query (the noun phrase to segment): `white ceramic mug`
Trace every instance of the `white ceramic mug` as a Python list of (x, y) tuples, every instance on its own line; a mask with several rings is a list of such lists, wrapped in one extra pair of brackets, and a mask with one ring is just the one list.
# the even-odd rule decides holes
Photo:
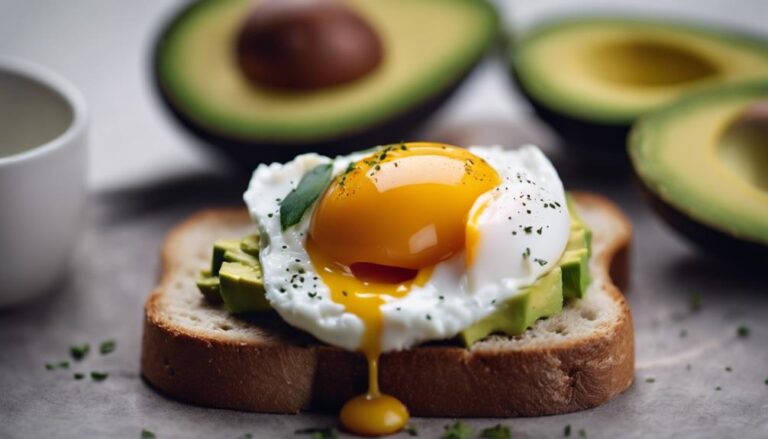
[(14, 59), (0, 58), (0, 306), (9, 305), (53, 288), (65, 273), (82, 225), (86, 196), (87, 149), (86, 144), (87, 111), (84, 98), (78, 90), (64, 79), (46, 69)]

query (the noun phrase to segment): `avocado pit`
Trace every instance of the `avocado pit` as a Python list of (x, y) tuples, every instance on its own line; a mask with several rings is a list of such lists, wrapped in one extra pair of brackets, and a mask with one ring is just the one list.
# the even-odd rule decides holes
[(370, 73), (381, 63), (383, 52), (381, 40), (373, 28), (364, 18), (340, 1), (332, 0), (265, 0), (256, 6), (245, 21), (237, 37), (236, 44), (237, 61), (243, 73), (254, 85), (280, 88), (290, 90), (312, 90), (349, 83)]

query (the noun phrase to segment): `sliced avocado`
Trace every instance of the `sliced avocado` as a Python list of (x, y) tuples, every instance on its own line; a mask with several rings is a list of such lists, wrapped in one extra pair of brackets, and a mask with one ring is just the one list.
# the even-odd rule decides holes
[(569, 239), (563, 254), (558, 264), (562, 270), (563, 286), (563, 295), (566, 299), (573, 298), (583, 298), (590, 281), (589, 266), (589, 257), (591, 254), (591, 232), (575, 211), (575, 206), (570, 196), (567, 196), (567, 202), (571, 225)]
[(221, 303), (222, 299), (220, 293), (220, 284), (218, 276), (205, 276), (204, 272), (201, 277), (196, 280), (196, 285), (207, 301), (214, 303)]
[(254, 311), (261, 311), (271, 309), (265, 295), (261, 271), (259, 265), (248, 265), (237, 262), (223, 262), (219, 275), (220, 281), (220, 293), (223, 301), (227, 309), (233, 313), (242, 313)]
[(522, 333), (537, 320), (542, 317), (556, 314), (562, 310), (563, 302), (562, 288), (563, 284), (561, 268), (556, 267), (540, 278), (532, 285), (524, 289), (517, 295), (501, 304), (496, 311), (460, 332), (459, 338), (466, 346), (470, 346), (476, 341), (484, 338), (493, 333), (503, 333), (509, 335), (517, 335)]
[(218, 276), (220, 268), (225, 259), (225, 253), (228, 251), (235, 251), (240, 249), (240, 240), (226, 239), (219, 239), (214, 242), (211, 268), (210, 273), (211, 276)]
[(245, 237), (240, 243), (240, 249), (247, 254), (252, 256), (258, 258), (259, 254), (260, 245), (259, 240), (259, 234), (255, 234)]
[(156, 43), (154, 62), (154, 73), (159, 92), (174, 115), (188, 128), (246, 166), (259, 162), (285, 161), (300, 153), (311, 151), (334, 155), (359, 149), (360, 145), (383, 144), (401, 141), (447, 99), (482, 57), (496, 37), (497, 17), (494, 8), (484, 0), (348, 0), (344, 2), (372, 25), (381, 39), (384, 52), (380, 66), (362, 78), (333, 87), (306, 91), (289, 91), (254, 85), (241, 70), (235, 59), (234, 44), (239, 31), (254, 4), (253, 0), (199, 0), (184, 8), (166, 28)]
[(537, 113), (569, 142), (586, 146), (598, 146), (601, 153), (617, 151), (622, 153), (629, 127), (637, 117), (666, 104), (686, 93), (716, 86), (768, 76), (768, 43), (751, 36), (680, 23), (605, 17), (586, 17), (560, 20), (540, 25), (513, 45), (510, 56), (514, 76), (520, 88), (530, 101)]
[(722, 88), (693, 95), (641, 119), (631, 133), (628, 149), (633, 167), (651, 204), (670, 225), (695, 242), (729, 260), (738, 259), (764, 266), (768, 258), (768, 113), (768, 80)]

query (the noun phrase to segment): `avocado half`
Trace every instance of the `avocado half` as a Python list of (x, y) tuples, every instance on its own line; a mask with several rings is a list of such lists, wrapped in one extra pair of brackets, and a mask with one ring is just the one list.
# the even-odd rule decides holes
[(768, 102), (768, 80), (731, 86), (691, 95), (661, 110), (641, 118), (631, 132), (628, 147), (631, 162), (647, 198), (658, 213), (671, 225), (688, 238), (728, 259), (736, 259), (764, 263), (768, 262), (768, 120), (764, 120), (762, 125), (744, 125), (744, 115), (759, 102)]
[(768, 76), (768, 43), (752, 37), (688, 24), (605, 17), (563, 19), (540, 25), (510, 47), (509, 58), (513, 75), (520, 89), (530, 102), (537, 114), (570, 144), (602, 154), (624, 155), (627, 134), (632, 123), (641, 115), (665, 105), (684, 94), (711, 87)]
[(263, 162), (288, 160), (298, 154), (312, 151), (332, 155), (347, 153), (367, 146), (401, 141), (445, 101), (479, 61), (495, 39), (498, 28), (495, 10), (485, 0), (346, 0), (347, 4), (368, 21), (382, 40), (385, 55), (380, 65), (369, 74), (355, 81), (314, 91), (288, 91), (255, 85), (247, 80), (235, 60), (234, 40), (254, 4), (253, 0), (198, 0), (182, 10), (166, 27), (157, 41), (154, 54), (154, 79), (163, 101), (180, 122), (198, 136), (217, 147), (244, 167)]

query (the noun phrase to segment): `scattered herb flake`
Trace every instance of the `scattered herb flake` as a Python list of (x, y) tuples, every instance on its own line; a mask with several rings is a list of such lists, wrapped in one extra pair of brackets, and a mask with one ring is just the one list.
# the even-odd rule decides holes
[(114, 340), (106, 340), (100, 344), (99, 350), (101, 355), (106, 355), (112, 353), (116, 348), (116, 341)]
[(54, 364), (50, 363), (46, 363), (45, 365), (45, 369), (48, 370), (54, 370), (55, 368)]
[(698, 311), (701, 309), (702, 305), (702, 295), (699, 293), (693, 293), (690, 298), (689, 307), (691, 311)]
[(571, 434), (571, 425), (569, 424), (565, 426), (564, 431), (564, 435), (565, 437), (569, 437)]
[(655, 383), (655, 378), (649, 377), (650, 378), (646, 378), (645, 381), (647, 383)]
[(74, 373), (73, 377), (74, 377), (75, 380), (81, 380), (86, 376), (82, 373)]
[(90, 344), (85, 343), (78, 345), (74, 345), (70, 347), (70, 354), (74, 360), (79, 361), (86, 357), (90, 350)]
[(586, 438), (587, 436), (587, 434), (585, 430), (584, 429), (580, 429), (578, 432), (578, 436), (582, 438)]
[(62, 361), (56, 364), (59, 369), (67, 369), (70, 367), (70, 363), (67, 361)]
[(737, 333), (738, 337), (742, 338), (746, 338), (749, 337), (750, 333), (750, 329), (747, 325), (742, 325), (737, 328)]
[(92, 380), (99, 382), (106, 380), (109, 375), (105, 372), (99, 372), (95, 371), (90, 373)]
[(482, 430), (480, 434), (480, 438), (487, 439), (511, 439), (511, 432), (509, 428), (500, 424), (495, 425), (497, 426), (487, 428)]
[(448, 425), (444, 426), (444, 432), (441, 438), (444, 439), (470, 439), (474, 434), (474, 430), (471, 426), (464, 423), (460, 421), (456, 421), (455, 423)]
[(419, 435), (417, 428), (413, 426), (407, 426), (404, 431), (410, 436), (414, 437)]
[(297, 430), (296, 429), (295, 434), (300, 435), (311, 435), (311, 439), (338, 439), (338, 433), (336, 429), (329, 427), (324, 428), (309, 428)]
[(526, 234), (530, 234), (532, 231), (532, 226), (526, 226), (524, 229), (524, 231)]
[(729, 366), (727, 366), (723, 369), (727, 372), (732, 372), (733, 369)]
[(253, 434), (249, 432), (248, 433), (244, 433), (244, 434), (238, 437), (238, 439), (251, 439), (253, 438)]
[(717, 391), (721, 391), (723, 389), (719, 386), (718, 386), (714, 389)]
[(545, 260), (539, 258), (535, 258), (534, 261), (535, 262), (539, 264), (540, 266), (544, 266), (547, 265), (548, 262)]
[(765, 385), (768, 386), (768, 378), (766, 378), (764, 382)]
[(538, 235), (541, 235), (543, 230), (543, 227), (541, 227), (536, 230), (536, 231)]
[(155, 439), (156, 437), (155, 433), (151, 431), (146, 429), (142, 429), (140, 438), (143, 439)]

